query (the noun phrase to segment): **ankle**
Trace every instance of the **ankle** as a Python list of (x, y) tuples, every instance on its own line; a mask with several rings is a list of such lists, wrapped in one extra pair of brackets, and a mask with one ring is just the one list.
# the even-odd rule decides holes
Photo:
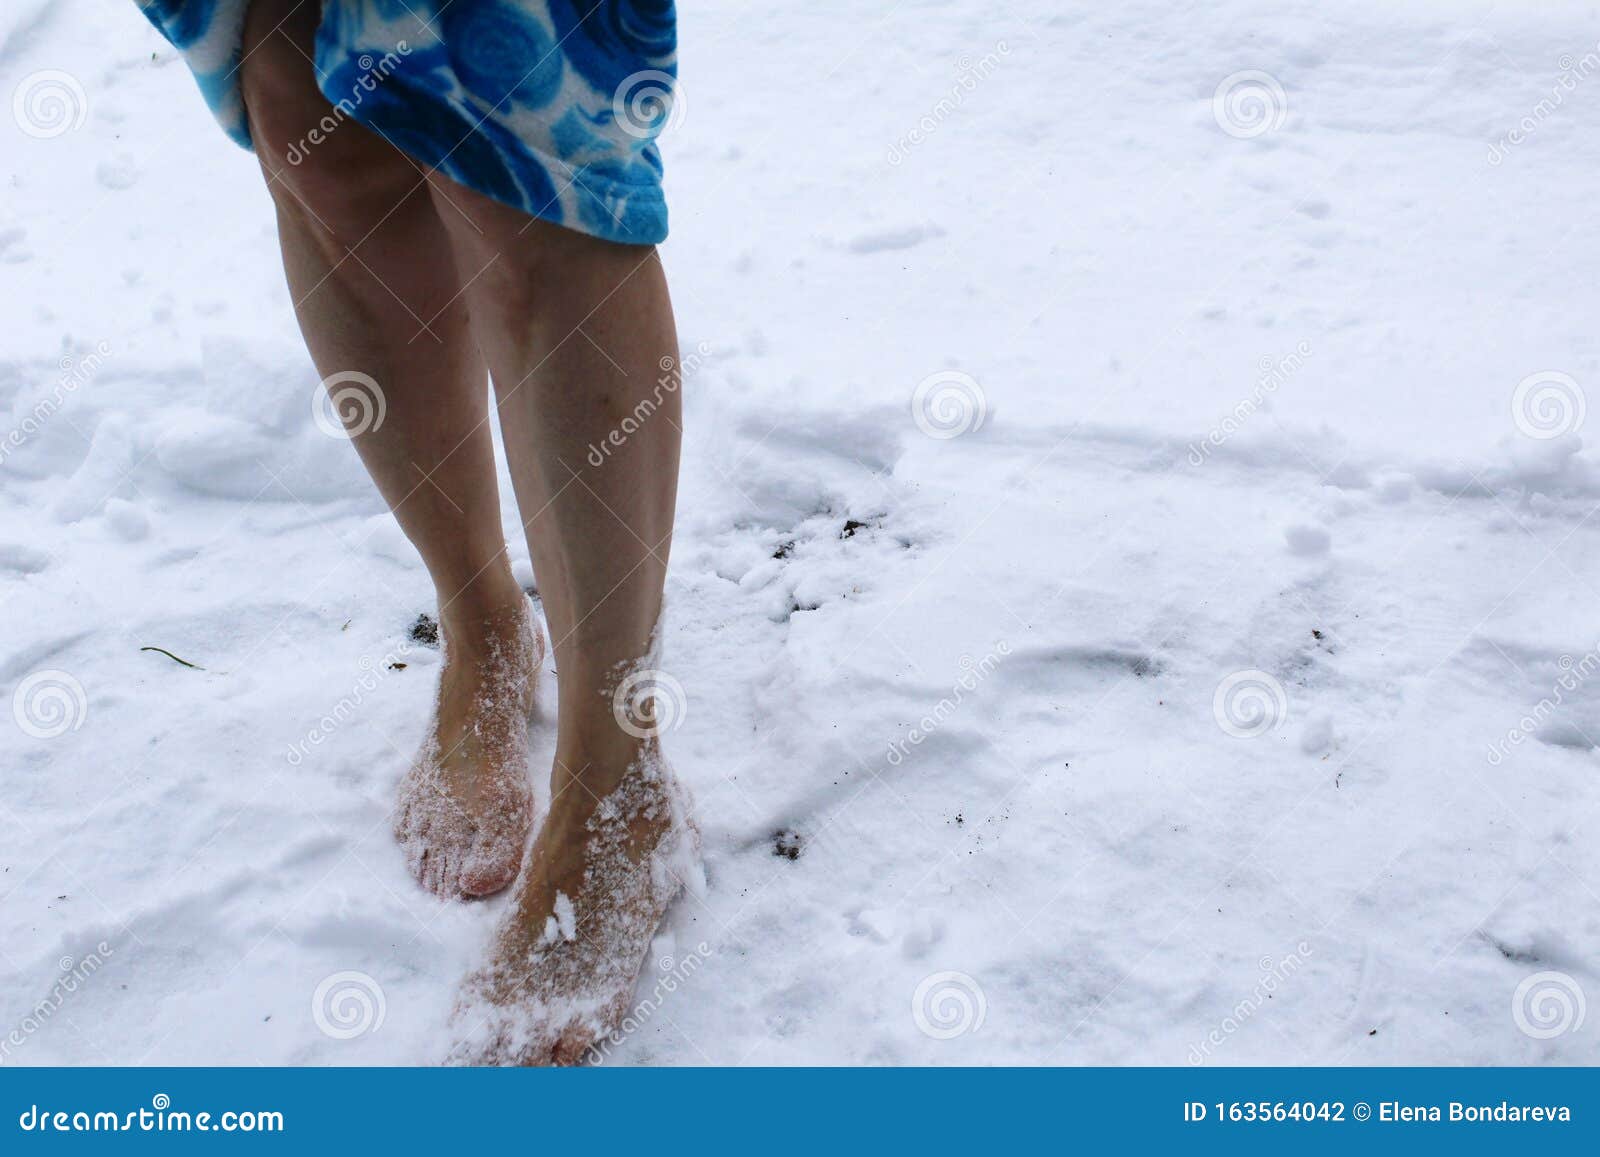
[(476, 582), (452, 595), (439, 595), (439, 621), (442, 640), (448, 654), (463, 657), (481, 656), (503, 645), (506, 638), (520, 632), (529, 614), (527, 596), (507, 573), (504, 582)]
[(636, 740), (629, 738), (620, 743), (608, 736), (605, 745), (589, 744), (576, 751), (558, 749), (551, 777), (552, 811), (581, 824), (604, 799), (618, 790), (629, 778), (643, 774), (645, 760), (659, 757), (659, 744), (654, 740)]

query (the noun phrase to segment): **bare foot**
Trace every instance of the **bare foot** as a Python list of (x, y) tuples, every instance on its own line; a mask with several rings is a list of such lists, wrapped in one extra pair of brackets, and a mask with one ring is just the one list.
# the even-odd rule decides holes
[(489, 965), (466, 979), (454, 1018), (458, 1042), (451, 1063), (474, 1065), (569, 1065), (582, 1063), (591, 1049), (620, 1026), (652, 940), (666, 912), (690, 876), (698, 873), (698, 837), (689, 818), (687, 796), (653, 747), (635, 760), (619, 787), (597, 803), (577, 782), (560, 793), (538, 838), (509, 913), (496, 938)]
[(509, 886), (519, 871), (532, 816), (527, 728), (546, 645), (525, 598), (511, 608), (452, 631), (449, 624), (442, 628), (444, 660), (430, 733), (399, 791), (395, 831), (412, 873), (426, 889), (442, 897), (482, 896)]

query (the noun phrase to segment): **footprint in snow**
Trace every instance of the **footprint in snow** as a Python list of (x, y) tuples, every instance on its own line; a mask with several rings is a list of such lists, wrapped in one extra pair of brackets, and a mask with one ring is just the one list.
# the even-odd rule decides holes
[(885, 228), (860, 234), (849, 241), (848, 248), (852, 253), (863, 254), (910, 248), (928, 239), (941, 235), (942, 231), (932, 225), (911, 225)]

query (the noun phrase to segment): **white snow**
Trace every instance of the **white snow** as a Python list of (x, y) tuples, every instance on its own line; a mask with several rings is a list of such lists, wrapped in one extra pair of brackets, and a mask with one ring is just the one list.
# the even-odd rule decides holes
[[(685, 121), (664, 144), (674, 221), (665, 254), (692, 370), (664, 665), (685, 691), (668, 752), (697, 798), (708, 886), (679, 905), (638, 990), (643, 1012), (608, 1063), (1594, 1063), (1600, 959), (1600, 459), (1584, 409), (1600, 381), (1600, 222), (1592, 193), (1600, 161), (1600, 21), (1590, 3), (1067, 2), (749, 5), (703, 0), (682, 13)], [(0, 692), (15, 709), (0, 735), (0, 1063), (434, 1064), (458, 980), (479, 960), (502, 904), (437, 903), (412, 883), (389, 833), (389, 807), (426, 722), (438, 654), (406, 636), (432, 591), (349, 449), (312, 420), (317, 378), (298, 342), (255, 162), (216, 131), (185, 71), (130, 3), (28, 0), (0, 15), (0, 97), (49, 69), (69, 73), (83, 100), (55, 136), (1, 114)]]
[(572, 940), (576, 938), (575, 916), (571, 900), (563, 893), (557, 892), (554, 916), (550, 918), (556, 922), (558, 937), (563, 940)]

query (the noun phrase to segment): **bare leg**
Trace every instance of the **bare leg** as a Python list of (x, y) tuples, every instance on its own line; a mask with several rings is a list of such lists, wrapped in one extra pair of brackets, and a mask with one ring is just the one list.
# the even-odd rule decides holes
[(317, 89), (310, 57), (320, 6), (303, 0), (254, 0), (247, 19), (242, 85), (260, 160), (275, 202), (286, 272), (306, 343), (323, 377), (354, 371), (370, 376), (382, 392), (387, 412), (381, 424), (352, 438), (364, 464), (430, 573), (437, 590), (445, 656), (432, 732), (403, 789), (396, 827), (413, 870), (426, 887), (442, 895), (481, 894), (507, 886), (517, 873), (531, 820), (525, 727), (542, 648), (505, 555), (487, 409), (486, 371), (471, 330), (447, 238), (418, 167), (382, 138), (349, 120), (290, 165), (291, 146), (332, 109)]
[(435, 176), (432, 183), (457, 254), (478, 340), (491, 367), (513, 480), (549, 616), (560, 680), (559, 730), (551, 807), (487, 970), (469, 982), (464, 1007), (465, 1056), (489, 1062), (573, 1063), (620, 1019), (652, 936), (678, 888), (690, 835), (686, 806), (647, 726), (621, 727), (612, 696), (627, 676), (647, 666), (661, 606), (676, 494), (680, 416), (675, 329), (664, 276), (653, 248), (614, 245), (533, 219)]

